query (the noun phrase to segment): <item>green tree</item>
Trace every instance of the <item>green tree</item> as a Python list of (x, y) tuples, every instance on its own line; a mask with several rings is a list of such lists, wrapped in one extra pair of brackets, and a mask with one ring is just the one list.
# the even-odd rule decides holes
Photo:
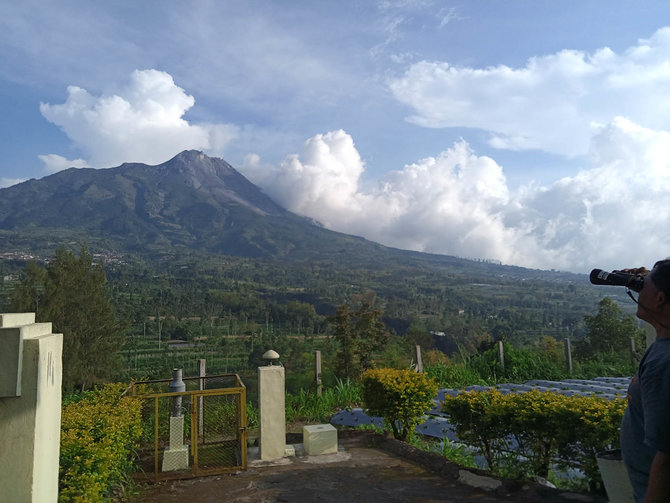
[(361, 300), (358, 308), (352, 311), (348, 305), (341, 305), (330, 321), (334, 327), (333, 338), (338, 343), (338, 350), (336, 356), (336, 375), (341, 378), (359, 378), (362, 372), (373, 367), (372, 357), (374, 352), (380, 350), (389, 339), (389, 334), (381, 320), (382, 311), (373, 307), (374, 301), (374, 294)]
[(600, 354), (622, 354), (628, 350), (631, 336), (635, 340), (636, 348), (643, 348), (645, 339), (645, 331), (638, 326), (633, 316), (623, 314), (620, 308), (612, 299), (605, 297), (600, 301), (598, 312), (595, 316), (586, 315), (584, 319), (587, 330), (585, 338), (577, 343), (576, 351), (580, 356), (589, 357)]
[(79, 256), (62, 248), (57, 251), (55, 256), (46, 269), (31, 263), (25, 268), (25, 277), (13, 291), (11, 297), (11, 309), (18, 312), (35, 312), (37, 321), (52, 323), (54, 333), (63, 333), (63, 387), (65, 391), (85, 390), (93, 384), (111, 376), (117, 370), (120, 363), (118, 351), (122, 343), (120, 335), (123, 328), (116, 319), (112, 305), (108, 297), (105, 272), (102, 264), (93, 264), (92, 255), (84, 245)]

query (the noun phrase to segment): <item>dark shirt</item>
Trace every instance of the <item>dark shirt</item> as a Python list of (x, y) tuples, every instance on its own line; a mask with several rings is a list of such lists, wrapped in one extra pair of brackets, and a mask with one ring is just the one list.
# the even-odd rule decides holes
[(630, 476), (636, 501), (641, 502), (645, 497), (652, 461), (657, 451), (670, 454), (670, 338), (663, 338), (655, 341), (649, 348), (642, 359), (637, 372), (628, 388), (628, 404), (622, 422), (620, 437), (623, 458)]

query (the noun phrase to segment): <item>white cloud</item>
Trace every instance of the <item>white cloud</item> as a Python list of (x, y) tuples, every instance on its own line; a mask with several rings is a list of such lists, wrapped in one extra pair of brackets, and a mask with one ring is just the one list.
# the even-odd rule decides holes
[(591, 122), (609, 123), (618, 115), (654, 129), (670, 129), (670, 102), (666, 99), (670, 73), (670, 28), (662, 28), (649, 39), (639, 40), (637, 44), (619, 55), (606, 47), (589, 54), (581, 51), (565, 50), (545, 56), (530, 58), (524, 68), (512, 68), (502, 65), (483, 68), (456, 67), (446, 62), (424, 61), (411, 65), (402, 77), (391, 80), (390, 87), (397, 100), (412, 107), (414, 114), (407, 119), (421, 126), (437, 128), (450, 127), (478, 128), (491, 132), (491, 146), (514, 150), (539, 149), (566, 156), (578, 156), (588, 152)]
[(280, 203), (291, 210), (318, 220), (331, 229), (362, 236), (389, 246), (468, 257), (487, 258), (529, 267), (552, 268), (585, 272), (594, 267), (611, 268), (647, 265), (670, 254), (670, 238), (664, 231), (670, 224), (670, 133), (643, 128), (626, 119), (617, 118), (607, 125), (592, 125), (591, 157), (593, 165), (574, 176), (564, 178), (547, 187), (526, 186), (513, 193), (509, 190), (502, 168), (491, 158), (476, 155), (465, 141), (460, 141), (437, 156), (420, 160), (388, 175), (374, 190), (363, 190), (359, 181), (365, 168), (350, 136), (342, 130), (313, 137), (307, 141), (301, 154), (288, 156), (276, 171), (260, 165), (259, 158), (250, 158), (246, 169), (255, 168), (254, 179)]
[(69, 160), (62, 156), (55, 154), (49, 154), (45, 155), (38, 155), (38, 158), (44, 163), (45, 171), (53, 173), (73, 167), (80, 168), (89, 167), (87, 162), (82, 159)]
[[(110, 167), (126, 162), (142, 162), (152, 164), (163, 162), (179, 152), (188, 149), (200, 149), (216, 155), (221, 155), (225, 146), (237, 134), (237, 128), (231, 125), (191, 124), (182, 117), (195, 103), (195, 99), (176, 85), (169, 74), (155, 70), (137, 70), (132, 73), (129, 85), (120, 93), (95, 97), (84, 89), (74, 86), (68, 87), (68, 98), (64, 104), (53, 105), (42, 103), (39, 108), (44, 117), (61, 128), (77, 148), (84, 153), (88, 163), (95, 167)], [(51, 155), (41, 156), (45, 162), (56, 159)]]
[(12, 186), (22, 182), (26, 179), (10, 178), (4, 177), (0, 177), (0, 188), (4, 188)]

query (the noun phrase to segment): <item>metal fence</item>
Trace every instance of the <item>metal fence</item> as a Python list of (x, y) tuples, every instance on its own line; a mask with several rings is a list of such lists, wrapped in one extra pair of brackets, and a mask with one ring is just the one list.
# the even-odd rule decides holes
[(128, 391), (130, 395), (142, 400), (142, 418), (143, 434), (138, 453), (139, 479), (159, 481), (166, 479), (187, 478), (238, 470), (247, 468), (246, 389), (237, 373), (201, 377), (183, 378), (186, 390), (182, 392), (170, 391), (171, 379), (137, 382), (133, 383)]

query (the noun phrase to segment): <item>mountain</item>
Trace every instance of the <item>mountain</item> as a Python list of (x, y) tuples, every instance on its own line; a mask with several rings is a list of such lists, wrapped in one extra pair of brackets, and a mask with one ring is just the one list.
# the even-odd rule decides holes
[(445, 256), (394, 249), (357, 237), (328, 230), (279, 206), (223, 159), (209, 157), (198, 151), (183, 151), (167, 162), (154, 166), (138, 163), (127, 163), (108, 169), (68, 169), (38, 180), (31, 180), (0, 190), (0, 253), (30, 252), (49, 257), (60, 245), (76, 249), (85, 241), (93, 252), (134, 254), (149, 258), (167, 258), (175, 254), (222, 255), (296, 262), (330, 264), (339, 267), (387, 271), (392, 267), (397, 273), (433, 275), (438, 268), (450, 274), (459, 270), (485, 278), (492, 276), (576, 280), (578, 275), (534, 270)]
[(159, 252), (168, 248), (194, 249), (218, 254), (275, 259), (281, 258), (306, 259), (310, 257), (346, 253), (378, 253), (386, 248), (363, 239), (327, 230), (279, 206), (223, 159), (209, 157), (198, 151), (191, 150), (182, 152), (167, 162), (154, 166), (137, 163), (125, 163), (117, 167), (105, 169), (68, 169), (38, 180), (30, 180), (0, 191), (0, 252), (21, 246), (37, 249), (39, 241), (54, 248), (64, 243), (86, 241), (94, 248), (136, 253)]

